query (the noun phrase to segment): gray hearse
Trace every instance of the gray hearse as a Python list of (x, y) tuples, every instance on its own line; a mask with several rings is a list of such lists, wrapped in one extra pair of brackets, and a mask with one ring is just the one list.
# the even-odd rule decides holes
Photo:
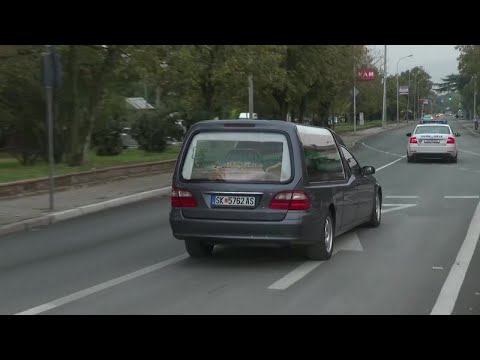
[(171, 200), (170, 223), (173, 234), (176, 239), (184, 240), (188, 254), (193, 257), (209, 256), (216, 244), (304, 246), (306, 257), (316, 260), (325, 260), (331, 257), (336, 236), (362, 224), (378, 227), (381, 220), (382, 188), (373, 176), (375, 169), (370, 166), (361, 167), (339, 136), (329, 129), (273, 120), (217, 120), (205, 121), (194, 124), (186, 134), (173, 176)]

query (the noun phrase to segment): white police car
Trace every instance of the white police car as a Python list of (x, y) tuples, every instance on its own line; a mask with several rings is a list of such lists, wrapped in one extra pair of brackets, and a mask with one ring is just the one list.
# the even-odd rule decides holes
[(454, 133), (448, 124), (440, 123), (431, 123), (427, 124), (421, 124), (417, 125), (413, 133), (406, 134), (409, 138), (409, 142), (407, 145), (407, 161), (412, 162), (420, 158), (437, 159), (444, 159), (456, 163), (458, 155), (457, 140), (456, 138), (460, 136), (460, 133)]

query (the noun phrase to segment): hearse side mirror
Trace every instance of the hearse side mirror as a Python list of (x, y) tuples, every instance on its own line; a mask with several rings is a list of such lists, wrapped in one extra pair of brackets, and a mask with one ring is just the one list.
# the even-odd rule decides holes
[(363, 175), (371, 175), (375, 173), (375, 168), (372, 166), (366, 166), (362, 168), (362, 171)]

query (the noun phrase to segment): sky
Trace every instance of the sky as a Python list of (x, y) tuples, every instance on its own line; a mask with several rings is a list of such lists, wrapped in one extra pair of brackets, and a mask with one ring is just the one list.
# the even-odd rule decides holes
[[(413, 54), (413, 58), (407, 58), (400, 61), (398, 67), (398, 71), (401, 72), (417, 66), (423, 66), (426, 71), (430, 74), (434, 83), (441, 82), (441, 79), (452, 73), (458, 73), (458, 62), (457, 58), (459, 54), (454, 45), (387, 45), (387, 73), (392, 75), (396, 73), (397, 62), (401, 58)], [(379, 54), (383, 55), (384, 45), (370, 45), (369, 47)]]

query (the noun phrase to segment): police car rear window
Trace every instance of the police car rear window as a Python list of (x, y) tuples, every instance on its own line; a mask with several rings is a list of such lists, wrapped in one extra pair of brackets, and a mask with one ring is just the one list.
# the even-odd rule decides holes
[(416, 128), (415, 134), (451, 134), (450, 129), (448, 126), (420, 126)]

